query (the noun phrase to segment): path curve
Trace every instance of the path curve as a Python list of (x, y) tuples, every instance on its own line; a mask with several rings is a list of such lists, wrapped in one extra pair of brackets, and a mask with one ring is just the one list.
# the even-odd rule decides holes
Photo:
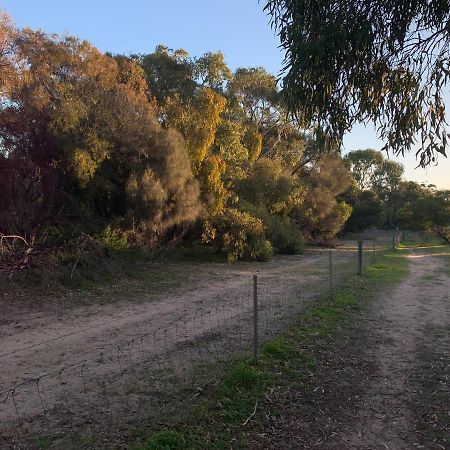
[(450, 278), (442, 260), (427, 250), (415, 250), (409, 254), (410, 269), (408, 277), (390, 292), (385, 291), (375, 300), (373, 314), (368, 323), (376, 327), (376, 334), (380, 339), (375, 355), (378, 371), (372, 378), (368, 393), (351, 430), (340, 436), (341, 441), (348, 444), (348, 449), (393, 449), (397, 450), (414, 448), (414, 419), (410, 406), (415, 393), (409, 379), (417, 364), (417, 348), (426, 344), (430, 337), (426, 334), (430, 326), (450, 326)]

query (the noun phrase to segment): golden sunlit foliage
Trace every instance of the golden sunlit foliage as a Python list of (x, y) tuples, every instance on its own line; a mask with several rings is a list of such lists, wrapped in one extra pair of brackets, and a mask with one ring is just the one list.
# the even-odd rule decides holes
[(226, 99), (209, 88), (200, 87), (198, 91), (193, 99), (186, 104), (182, 103), (179, 98), (169, 98), (166, 103), (167, 125), (178, 129), (185, 138), (188, 150), (191, 157), (193, 169), (194, 173), (199, 173), (202, 162), (206, 157), (215, 139), (216, 130), (220, 120), (220, 116), (224, 109), (226, 104)]
[[(102, 54), (88, 43), (72, 37), (60, 37), (26, 29), (17, 31), (11, 54), (5, 56), (15, 68), (15, 83), (11, 85), (0, 110), (1, 125), (0, 138), (2, 145), (0, 164), (2, 175), (9, 169), (10, 173), (2, 178), (10, 195), (3, 200), (2, 230), (26, 236), (38, 234), (44, 222), (59, 222), (68, 215), (85, 226), (119, 220), (124, 230), (132, 223), (138, 229), (157, 234), (174, 225), (195, 220), (200, 212), (198, 183), (192, 173), (187, 150), (183, 139), (175, 130), (163, 128), (157, 119), (155, 104), (147, 97), (147, 85), (142, 68), (136, 62), (124, 57), (113, 58)], [(15, 177), (28, 180), (37, 191), (32, 200), (23, 197), (30, 193), (21, 189), (12, 181)], [(35, 217), (33, 221), (22, 219), (26, 214)], [(10, 24), (5, 20), (2, 24), (3, 31)], [(28, 210), (23, 210), (22, 205), (28, 205)], [(47, 206), (41, 211), (41, 204)]]
[(103, 54), (89, 43), (70, 36), (49, 35), (44, 32), (15, 28), (7, 15), (0, 16), (0, 187), (5, 195), (0, 200), (0, 233), (16, 234), (34, 239), (51, 234), (61, 240), (87, 235), (95, 236), (102, 247), (124, 249), (134, 247), (155, 249), (163, 242), (182, 236), (189, 240), (202, 239), (227, 255), (230, 262), (239, 259), (268, 259), (273, 251), (297, 253), (303, 250), (303, 235), (313, 239), (330, 239), (342, 228), (351, 208), (337, 197), (348, 187), (349, 173), (338, 153), (328, 159), (321, 156), (320, 143), (311, 139), (289, 115), (278, 90), (276, 78), (261, 68), (239, 68), (232, 74), (221, 52), (211, 53), (195, 58), (182, 49), (173, 50), (161, 45), (152, 53), (131, 56)]

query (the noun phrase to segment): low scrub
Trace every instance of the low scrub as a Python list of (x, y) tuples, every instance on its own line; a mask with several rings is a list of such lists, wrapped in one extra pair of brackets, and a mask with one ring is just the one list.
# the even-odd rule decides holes
[(304, 251), (304, 242), (301, 234), (297, 227), (286, 217), (282, 217), (268, 214), (261, 218), (266, 226), (266, 234), (271, 243), (278, 254), (302, 254)]
[(264, 224), (260, 219), (254, 217), (248, 213), (240, 211), (236, 209), (230, 208), (215, 216), (211, 221), (206, 223), (203, 235), (203, 241), (214, 245), (218, 252), (226, 255), (229, 262), (234, 262), (238, 260), (249, 260), (268, 261), (272, 256), (273, 252), (273, 248), (266, 236)]

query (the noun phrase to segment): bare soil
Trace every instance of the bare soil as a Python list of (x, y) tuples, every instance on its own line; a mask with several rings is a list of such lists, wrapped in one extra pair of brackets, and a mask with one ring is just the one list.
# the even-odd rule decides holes
[[(105, 433), (114, 433), (116, 423), (135, 425), (152, 415), (153, 420), (162, 414), (167, 397), (177, 398), (174, 392), (188, 380), (195, 390), (198, 374), (195, 364), (224, 361), (238, 352), (250, 349), (252, 333), (252, 302), (253, 274), (258, 274), (261, 342), (282, 329), (313, 298), (329, 288), (328, 251), (318, 250), (301, 256), (279, 257), (270, 263), (210, 264), (176, 264), (163, 266), (164, 276), (161, 280), (154, 268), (149, 268), (148, 276), (156, 275), (157, 281), (148, 280), (137, 287), (135, 282), (130, 282), (129, 292), (119, 283), (101, 296), (88, 292), (69, 293), (49, 299), (39, 293), (20, 293), (17, 299), (5, 294), (0, 301), (1, 316), (0, 339), (0, 447), (15, 448), (17, 443), (51, 432), (52, 441), (61, 443), (68, 431), (73, 434), (94, 422), (91, 432), (95, 436), (100, 428)], [(351, 245), (341, 247), (334, 255), (334, 282), (355, 272), (356, 250)], [(181, 283), (175, 284), (181, 271), (183, 275)]]
[[(408, 278), (390, 290), (383, 289), (375, 298), (369, 301), (340, 334), (338, 340), (324, 343), (313, 350), (319, 362), (317, 370), (304, 385), (273, 391), (269, 403), (259, 406), (268, 412), (248, 435), (248, 448), (281, 449), (315, 448), (322, 449), (445, 449), (450, 448), (450, 388), (449, 384), (450, 338), (450, 274), (447, 256), (425, 249), (413, 251), (410, 255), (410, 272)], [(276, 415), (269, 413), (274, 410), (278, 411)]]
[[(278, 258), (271, 263), (250, 265), (244, 263), (230, 266), (226, 264), (190, 265), (189, 274), (178, 289), (161, 289), (154, 292), (143, 292), (118, 295), (111, 291), (107, 303), (98, 303), (91, 293), (85, 293), (93, 300), (85, 305), (56, 298), (46, 303), (42, 302), (34, 304), (6, 299), (2, 299), (0, 306), (2, 312), (0, 334), (1, 341), (0, 354), (0, 392), (27, 377), (36, 377), (48, 370), (71, 362), (89, 358), (91, 350), (96, 356), (101, 349), (115, 348), (144, 331), (164, 329), (171, 323), (196, 311), (200, 307), (215, 306), (218, 300), (225, 302), (235, 298), (247, 298), (250, 292), (253, 273), (258, 274), (269, 286), (282, 276), (287, 279), (295, 274), (300, 263), (313, 264), (321, 254)], [(174, 277), (180, 269), (186, 271), (188, 264), (178, 265), (172, 267)], [(169, 274), (167, 284), (171, 283)]]
[[(253, 274), (258, 275), (260, 343), (287, 327), (309, 302), (329, 289), (329, 251), (319, 248), (302, 255), (277, 257), (269, 263), (176, 263), (151, 264), (138, 278), (120, 279), (101, 289), (57, 292), (44, 288), (31, 291), (23, 288), (0, 290), (0, 448), (33, 448), (36, 437), (47, 436), (54, 449), (73, 441), (74, 448), (112, 448), (112, 441), (123, 443), (129, 430), (145, 423), (154, 425), (162, 417), (177, 414), (179, 402), (194, 399), (202, 385), (210, 382), (205, 364), (224, 363), (238, 353), (250, 350), (252, 342), (253, 295)], [(357, 268), (355, 242), (343, 242), (333, 253), (333, 284), (355, 273)], [(371, 241), (364, 256), (364, 264), (369, 264), (373, 258)], [(379, 250), (385, 245), (385, 236), (380, 236)]]

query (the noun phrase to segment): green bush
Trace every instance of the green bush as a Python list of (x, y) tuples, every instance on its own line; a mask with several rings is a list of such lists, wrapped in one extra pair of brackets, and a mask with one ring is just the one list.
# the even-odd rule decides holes
[(268, 261), (272, 257), (273, 251), (272, 245), (266, 238), (264, 225), (262, 221), (245, 212), (241, 212), (236, 209), (230, 208), (219, 214), (214, 217), (211, 222), (207, 222), (204, 229), (203, 238), (204, 242), (211, 243), (214, 245), (217, 251), (226, 255), (229, 262), (234, 262), (238, 260), (251, 260)]
[(302, 254), (304, 251), (304, 242), (303, 237), (299, 229), (287, 215), (280, 215), (271, 213), (267, 208), (263, 207), (256, 208), (250, 203), (243, 201), (241, 201), (239, 205), (240, 209), (261, 220), (265, 227), (266, 236), (272, 245), (276, 253), (281, 254)]
[(278, 254), (300, 254), (304, 252), (304, 244), (302, 236), (297, 227), (286, 217), (281, 217), (267, 213), (261, 216), (260, 216), (266, 226), (266, 234)]
[(118, 252), (128, 250), (130, 247), (127, 238), (121, 230), (117, 228), (113, 228), (109, 224), (101, 233), (98, 239), (100, 244), (106, 249), (114, 252)]
[(178, 433), (174, 431), (168, 430), (161, 430), (153, 435), (146, 443), (143, 448), (146, 450), (180, 450), (184, 448), (182, 436)]

